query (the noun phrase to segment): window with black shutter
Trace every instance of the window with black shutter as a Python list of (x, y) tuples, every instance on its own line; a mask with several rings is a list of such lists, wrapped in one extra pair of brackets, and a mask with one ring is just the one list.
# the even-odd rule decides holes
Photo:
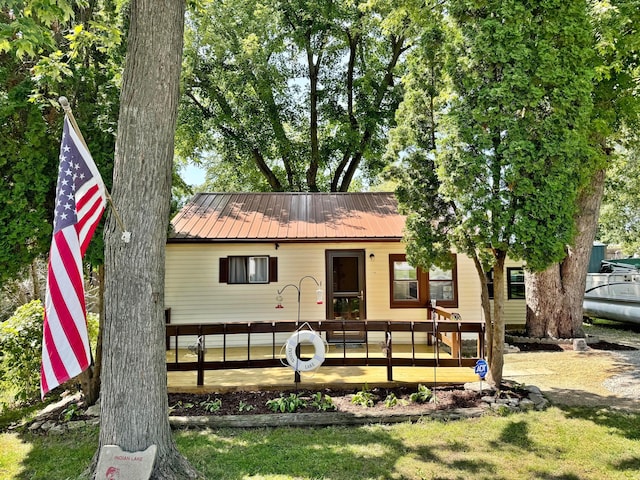
[(263, 256), (230, 256), (220, 258), (219, 279), (220, 283), (237, 284), (264, 284), (273, 282), (277, 282), (277, 257)]

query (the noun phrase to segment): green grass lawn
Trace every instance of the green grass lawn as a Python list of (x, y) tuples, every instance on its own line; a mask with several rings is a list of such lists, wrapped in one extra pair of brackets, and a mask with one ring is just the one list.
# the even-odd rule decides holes
[[(293, 428), (201, 430), (175, 431), (175, 438), (180, 450), (207, 479), (489, 479), (553, 479), (557, 480), (608, 479), (638, 479), (640, 470), (640, 413), (623, 413), (602, 409), (552, 407), (546, 411), (445, 422), (427, 420), (416, 424), (376, 425), (361, 427)], [(33, 436), (27, 433), (0, 433), (0, 479), (73, 479), (80, 475), (92, 459), (97, 443), (97, 428), (92, 428), (58, 436)]]

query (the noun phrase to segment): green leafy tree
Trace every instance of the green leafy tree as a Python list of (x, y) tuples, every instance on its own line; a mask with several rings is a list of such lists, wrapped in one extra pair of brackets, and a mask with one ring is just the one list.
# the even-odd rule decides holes
[[(446, 23), (447, 61), (443, 67), (439, 58), (427, 55), (421, 71), (426, 83), (418, 82), (435, 100), (444, 98), (447, 102), (425, 108), (422, 132), (431, 139), (423, 144), (408, 144), (410, 170), (415, 172), (402, 189), (401, 199), (414, 198), (408, 204), (415, 213), (409, 235), (413, 245), (409, 249), (410, 259), (424, 267), (439, 261), (451, 246), (473, 258), (483, 285), (485, 272), (492, 267), (494, 272), (494, 309), (488, 310), (488, 297), (483, 296), (491, 337), (489, 348), (490, 375), (495, 384), (502, 380), (504, 329), (504, 266), (507, 256), (524, 261), (529, 270), (539, 270), (564, 257), (564, 245), (572, 241), (576, 197), (582, 176), (581, 166), (589, 162), (593, 154), (587, 138), (591, 109), (590, 28), (584, 6), (578, 2), (539, 2), (500, 1), (479, 2), (462, 0), (447, 2), (443, 16)], [(448, 97), (444, 86), (438, 87), (439, 69), (445, 74)]]
[[(119, 2), (70, 2), (59, 0), (55, 2), (12, 1), (0, 10), (0, 96), (9, 100), (0, 105), (0, 120), (4, 133), (0, 142), (0, 243), (0, 285), (13, 282), (6, 290), (20, 293), (20, 285), (27, 278), (32, 286), (31, 298), (43, 298), (43, 289), (38, 287), (42, 276), (37, 274), (35, 267), (45, 257), (50, 245), (54, 195), (58, 169), (58, 156), (63, 115), (58, 103), (60, 94), (68, 97), (78, 122), (105, 182), (109, 188), (113, 162), (120, 76), (125, 49), (121, 36), (125, 18)], [(94, 365), (81, 376), (86, 401), (93, 404), (99, 393), (100, 348), (97, 349)], [(85, 258), (89, 271), (103, 262), (102, 234), (100, 228), (95, 235)]]
[[(4, 100), (0, 107), (0, 123), (3, 133), (0, 143), (0, 164), (2, 171), (0, 178), (0, 239), (0, 284), (15, 277), (37, 257), (46, 253), (50, 242), (54, 192), (56, 183), (62, 115), (56, 98), (63, 94), (69, 98), (94, 157), (105, 179), (109, 180), (112, 164), (118, 97), (118, 81), (122, 56), (120, 36), (120, 13), (110, 3), (94, 2), (61, 2), (12, 2), (0, 10), (0, 94)], [(87, 258), (94, 264), (101, 263), (102, 246), (99, 240), (93, 244)]]
[(620, 246), (623, 254), (628, 257), (640, 254), (640, 195), (640, 149), (637, 140), (632, 144), (628, 144), (618, 155), (617, 161), (608, 169), (603, 201), (599, 219), (599, 239), (608, 244)]
[(47, 115), (52, 112), (28, 101), (35, 85), (30, 72), (36, 52), (52, 51), (55, 46), (52, 32), (38, 20), (37, 8), (29, 17), (21, 15), (20, 9), (15, 10), (5, 7), (0, 10), (0, 115), (0, 123), (3, 133), (0, 139), (0, 230), (0, 285), (17, 275), (26, 266), (46, 250), (51, 234), (49, 215), (52, 210), (51, 200), (55, 186), (57, 146), (54, 140), (55, 128), (47, 122)]
[(282, 191), (347, 191), (358, 171), (372, 179), (383, 166), (380, 160), (386, 141), (385, 135), (393, 119), (401, 94), (399, 79), (404, 54), (411, 44), (412, 32), (409, 22), (392, 17), (389, 2), (281, 0), (269, 4), (252, 0), (232, 0), (227, 2), (204, 2), (202, 9), (190, 16), (186, 38), (185, 98), (180, 114), (177, 148), (181, 157), (192, 159), (210, 158), (213, 177), (222, 177), (215, 186), (225, 183), (244, 189)]
[(567, 249), (565, 259), (541, 272), (525, 272), (525, 284), (527, 295), (527, 332), (530, 336), (543, 337), (569, 338), (583, 336), (582, 323), (582, 310), (587, 267), (597, 227), (597, 221), (604, 189), (606, 168), (617, 161), (616, 146), (628, 142), (629, 132), (637, 131), (640, 126), (640, 97), (638, 90), (640, 43), (640, 32), (637, 27), (640, 22), (640, 2), (636, 0), (590, 1), (590, 11), (593, 45), (592, 49), (597, 55), (593, 80), (593, 95), (594, 105), (590, 136), (594, 146), (602, 155), (586, 166), (589, 170), (588, 179), (578, 195), (576, 214), (573, 220), (577, 234), (574, 240)]

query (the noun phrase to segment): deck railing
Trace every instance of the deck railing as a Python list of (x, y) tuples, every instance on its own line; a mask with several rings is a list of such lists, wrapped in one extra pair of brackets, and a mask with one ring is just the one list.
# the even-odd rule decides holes
[[(307, 326), (317, 332), (331, 332), (333, 337), (342, 333), (342, 341), (332, 342), (331, 346), (342, 347), (342, 355), (326, 356), (322, 366), (383, 366), (387, 368), (387, 379), (393, 382), (393, 367), (400, 366), (443, 367), (472, 367), (485, 355), (485, 323), (481, 320), (463, 321), (459, 316), (443, 310), (429, 308), (429, 319), (418, 321), (386, 320), (333, 320), (311, 321), (230, 322), (211, 324), (166, 324), (167, 350), (171, 350), (167, 362), (167, 371), (197, 371), (197, 385), (204, 385), (204, 372), (210, 370), (283, 367), (282, 342), (276, 340), (284, 334), (294, 334), (300, 327)], [(258, 346), (251, 340), (257, 335), (261, 335), (260, 347), (265, 347), (265, 334), (271, 336), (270, 347), (271, 352), (267, 357), (263, 354), (258, 358), (252, 358), (252, 347)], [(180, 341), (181, 337), (196, 338), (191, 348), (196, 356), (195, 361), (186, 361), (181, 358), (179, 345), (184, 345), (186, 341)], [(207, 341), (221, 349), (221, 358), (214, 360), (206, 359)], [(363, 348), (354, 353), (347, 334), (357, 333), (362, 339)], [(477, 337), (472, 352), (463, 352), (463, 336)], [(244, 335), (247, 343), (241, 347), (232, 346), (234, 335)], [(418, 353), (416, 347), (424, 344), (432, 346), (432, 353), (426, 356)], [(402, 355), (394, 355), (394, 348), (402, 344)], [(238, 359), (238, 348), (246, 351), (246, 358)], [(227, 354), (232, 347), (235, 355)], [(416, 335), (425, 340), (416, 341)], [(410, 355), (406, 351), (410, 343)], [(399, 339), (394, 343), (394, 335)], [(300, 378), (296, 373), (296, 382)]]

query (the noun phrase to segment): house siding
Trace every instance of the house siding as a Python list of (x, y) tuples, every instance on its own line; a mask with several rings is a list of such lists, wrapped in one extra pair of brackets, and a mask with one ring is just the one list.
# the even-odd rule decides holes
[[(165, 306), (171, 309), (171, 324), (228, 322), (237, 321), (264, 321), (297, 320), (297, 289), (289, 287), (282, 294), (283, 309), (275, 309), (277, 291), (290, 283), (297, 287), (301, 278), (310, 274), (323, 283), (322, 288), (326, 294), (325, 250), (365, 250), (366, 305), (367, 318), (374, 320), (423, 320), (427, 314), (426, 308), (390, 308), (389, 273), (389, 255), (405, 253), (401, 242), (373, 242), (280, 243), (276, 249), (276, 243), (168, 243), (166, 249)], [(264, 255), (278, 257), (278, 281), (266, 284), (226, 284), (219, 281), (220, 258), (230, 256), (259, 256)], [(482, 316), (480, 304), (480, 287), (472, 260), (463, 255), (457, 255), (458, 273), (458, 308), (449, 309), (459, 313), (463, 319), (476, 319)], [(301, 282), (300, 321), (326, 319), (326, 304), (318, 305), (316, 301), (316, 285), (310, 278)], [(521, 300), (506, 301), (505, 314), (508, 324), (524, 324), (525, 301)], [(239, 335), (230, 343), (240, 345), (247, 341)], [(519, 263), (510, 261), (507, 266), (519, 266)]]

